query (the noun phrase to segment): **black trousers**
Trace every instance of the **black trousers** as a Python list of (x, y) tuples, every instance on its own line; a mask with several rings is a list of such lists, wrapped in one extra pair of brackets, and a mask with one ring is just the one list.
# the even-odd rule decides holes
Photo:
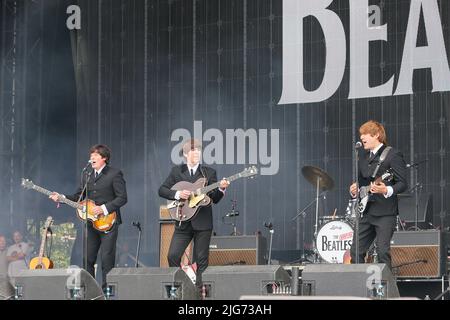
[[(118, 234), (118, 226), (116, 223), (108, 233), (101, 232), (92, 227), (92, 225), (89, 221), (88, 226), (87, 260), (87, 270), (95, 280), (95, 270), (94, 266), (97, 260), (99, 249), (101, 255), (102, 281), (102, 288), (106, 290), (106, 277), (109, 272), (115, 266), (116, 250), (116, 245)], [(85, 257), (83, 254), (83, 262), (85, 261)]]
[[(390, 242), (394, 232), (396, 224), (396, 216), (391, 215), (385, 216), (373, 216), (369, 214), (365, 214), (359, 221), (359, 263), (364, 263), (365, 256), (370, 246), (376, 237), (377, 254), (379, 263), (384, 263), (391, 269), (391, 263)], [(351, 259), (352, 263), (356, 263), (356, 232), (354, 232), (353, 240), (351, 250)]]
[(168, 255), (169, 267), (180, 267), (181, 262), (184, 252), (193, 238), (193, 259), (192, 263), (197, 263), (196, 283), (197, 287), (202, 285), (202, 274), (208, 266), (209, 251), (209, 247), (212, 230), (194, 230), (190, 222), (184, 222), (187, 224), (181, 228), (175, 228), (175, 230), (170, 245)]

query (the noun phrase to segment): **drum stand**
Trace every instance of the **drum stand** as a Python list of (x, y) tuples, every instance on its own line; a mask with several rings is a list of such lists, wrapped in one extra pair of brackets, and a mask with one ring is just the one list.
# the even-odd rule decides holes
[(301, 259), (303, 263), (303, 261), (307, 261), (312, 262), (307, 259), (306, 259), (304, 251), (305, 229), (304, 227), (305, 225), (306, 210), (310, 207), (315, 203), (316, 203), (315, 229), (313, 242), (314, 252), (314, 258), (313, 263), (319, 262), (318, 261), (318, 252), (316, 246), (316, 240), (318, 232), (318, 208), (319, 198), (323, 195), (324, 195), (326, 191), (321, 192), (323, 193), (318, 194), (319, 190), (319, 183), (320, 177), (318, 177), (317, 180), (317, 184), (316, 197), (305, 207), (300, 211), (297, 214), (293, 219), (292, 217), (292, 221), (296, 219), (301, 215), (302, 217), (302, 241), (303, 239), (302, 248), (303, 246)]
[(318, 263), (319, 261), (319, 256), (316, 243), (317, 244), (318, 227), (318, 223), (319, 203), (319, 195), (320, 177), (317, 177), (316, 192), (316, 200), (315, 198), (316, 204), (315, 219), (314, 236), (313, 241), (314, 259), (314, 263)]

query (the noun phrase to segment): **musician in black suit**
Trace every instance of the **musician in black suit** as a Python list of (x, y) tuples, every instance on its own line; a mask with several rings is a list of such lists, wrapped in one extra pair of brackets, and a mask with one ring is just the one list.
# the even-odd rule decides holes
[[(90, 147), (90, 161), (92, 169), (88, 168), (88, 174), (83, 176), (83, 181), (74, 195), (61, 195), (54, 192), (49, 197), (57, 203), (62, 196), (76, 202), (86, 199), (84, 189), (87, 176), (88, 181), (87, 185), (88, 193), (87, 199), (94, 201), (95, 205), (91, 210), (96, 216), (105, 216), (112, 212), (116, 212), (116, 220), (110, 230), (106, 231), (100, 231), (94, 228), (92, 222), (88, 220), (87, 231), (87, 270), (95, 279), (95, 271), (94, 266), (96, 262), (98, 253), (101, 247), (102, 285), (104, 291), (106, 288), (106, 275), (115, 266), (116, 248), (116, 243), (118, 235), (118, 228), (122, 221), (121, 219), (120, 208), (127, 203), (127, 196), (126, 185), (122, 171), (109, 165), (111, 154), (109, 147), (99, 144)], [(84, 255), (83, 256), (83, 262), (86, 262)]]
[[(193, 238), (193, 263), (197, 263), (196, 284), (199, 288), (203, 285), (201, 275), (208, 265), (209, 249), (210, 240), (213, 227), (212, 210), (211, 205), (201, 207), (191, 220), (175, 223), (175, 230), (171, 242), (168, 254), (169, 267), (180, 267), (181, 260), (186, 248)], [(207, 179), (207, 186), (217, 182), (217, 177), (216, 172), (213, 168), (200, 164), (201, 154), (201, 145), (199, 141), (195, 139), (191, 139), (183, 144), (183, 155), (187, 163), (173, 167), (169, 175), (159, 189), (159, 195), (166, 199), (173, 200), (188, 199), (192, 192), (188, 190), (175, 191), (171, 189), (175, 184), (181, 181), (185, 181), (193, 183), (203, 177)], [(219, 187), (207, 194), (211, 199), (213, 203), (218, 203), (222, 198), (229, 183), (226, 179), (222, 179)]]
[[(391, 269), (390, 242), (396, 226), (398, 211), (398, 201), (397, 194), (404, 192), (407, 188), (406, 173), (406, 164), (401, 152), (393, 148), (390, 149), (384, 160), (378, 167), (380, 161), (380, 157), (387, 146), (386, 134), (383, 125), (375, 121), (371, 120), (362, 125), (359, 130), (361, 142), (363, 146), (363, 150), (359, 150), (359, 166), (358, 179), (359, 187), (370, 185), (370, 197), (365, 211), (359, 222), (359, 263), (365, 263), (364, 259), (369, 248), (375, 238), (378, 260), (379, 263), (384, 263)], [(393, 174), (393, 180), (384, 182), (375, 182), (375, 178), (379, 177), (389, 169)], [(352, 263), (356, 263), (356, 252), (355, 231), (351, 251), (351, 259)], [(350, 187), (350, 192), (352, 197), (356, 197), (358, 192), (357, 184), (353, 183)]]

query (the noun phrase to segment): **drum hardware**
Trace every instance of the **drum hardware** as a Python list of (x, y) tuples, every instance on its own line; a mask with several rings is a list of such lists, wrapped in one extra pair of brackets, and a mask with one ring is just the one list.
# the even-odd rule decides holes
[(316, 250), (323, 260), (329, 263), (344, 263), (346, 252), (349, 251), (352, 244), (353, 234), (353, 229), (351, 225), (344, 221), (334, 220), (328, 222), (320, 228), (316, 241)]
[[(316, 206), (315, 215), (314, 238), (313, 236), (314, 246), (313, 244), (314, 252), (314, 263), (319, 262), (319, 255), (316, 247), (316, 242), (318, 231), (318, 225), (319, 219), (318, 215), (319, 209), (319, 198), (324, 195), (325, 195), (326, 191), (331, 190), (334, 186), (334, 182), (332, 178), (325, 172), (321, 169), (317, 167), (311, 166), (304, 166), (302, 169), (302, 173), (306, 180), (316, 187), (316, 196), (314, 200), (309, 203), (306, 207), (295, 216), (292, 220), (294, 220), (299, 216), (305, 212), (314, 202)], [(322, 189), (321, 193), (318, 192)], [(304, 247), (304, 241), (303, 244)]]

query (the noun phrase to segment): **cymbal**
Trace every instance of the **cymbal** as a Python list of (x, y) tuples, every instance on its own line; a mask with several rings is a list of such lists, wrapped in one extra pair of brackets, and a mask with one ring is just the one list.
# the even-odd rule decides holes
[(317, 179), (319, 179), (319, 188), (323, 190), (331, 190), (334, 186), (334, 182), (332, 178), (324, 171), (321, 169), (317, 167), (311, 166), (304, 166), (302, 169), (302, 173), (305, 178), (315, 187), (317, 186)]

